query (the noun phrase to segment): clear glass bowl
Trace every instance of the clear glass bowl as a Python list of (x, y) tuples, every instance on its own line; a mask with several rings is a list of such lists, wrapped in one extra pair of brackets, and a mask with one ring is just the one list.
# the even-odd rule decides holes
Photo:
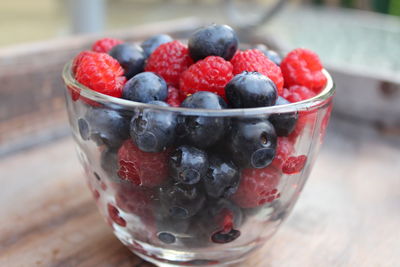
[[(320, 94), (310, 99), (293, 104), (260, 108), (212, 110), (163, 107), (124, 100), (97, 93), (78, 83), (71, 72), (71, 62), (64, 67), (63, 76), (66, 86), (66, 101), (69, 120), (79, 157), (86, 173), (87, 182), (102, 215), (120, 241), (137, 255), (160, 266), (198, 266), (227, 265), (241, 261), (251, 252), (263, 245), (275, 232), (294, 206), (308, 177), (323, 139), (330, 114), (334, 92), (334, 85), (329, 74), (324, 70), (329, 82)], [(184, 172), (174, 173), (169, 170), (171, 164), (182, 164), (181, 154), (175, 152), (176, 146), (190, 141), (176, 130), (174, 142), (161, 153), (141, 152), (129, 138), (129, 125), (132, 117), (136, 118), (137, 127), (147, 127), (140, 121), (144, 114), (178, 119), (180, 127), (197, 127), (205, 121), (219, 122), (224, 121), (225, 127), (222, 133), (217, 126), (208, 131), (209, 139), (200, 143), (190, 140), (191, 144), (200, 147), (209, 158), (212, 153), (235, 165), (241, 178), (232, 179), (223, 187), (208, 181), (208, 190), (205, 182), (210, 176), (210, 168), (203, 174), (184, 173), (202, 179), (192, 186), (173, 183)], [(232, 126), (242, 123), (255, 124), (264, 122), (273, 116), (280, 118), (297, 114), (298, 118), (294, 132), (288, 137), (278, 137), (275, 159), (270, 163), (263, 154), (246, 159), (245, 135), (238, 136), (239, 128)], [(277, 140), (263, 132), (260, 137), (261, 146), (269, 146)], [(117, 154), (135, 153), (135, 159), (123, 158)], [(254, 175), (263, 181), (256, 186), (250, 181)], [(248, 132), (253, 136), (257, 128)], [(249, 166), (263, 167), (249, 170)], [(233, 167), (229, 164), (220, 170)]]

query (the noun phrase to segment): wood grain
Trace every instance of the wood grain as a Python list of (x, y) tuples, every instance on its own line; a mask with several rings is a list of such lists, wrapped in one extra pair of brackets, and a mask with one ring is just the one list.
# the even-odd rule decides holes
[[(297, 205), (292, 213), (275, 236), (260, 250), (239, 266), (265, 267), (298, 266), (399, 266), (400, 260), (400, 190), (400, 140), (390, 140), (362, 124), (334, 121), (313, 172)], [(86, 187), (80, 165), (78, 163), (71, 138), (34, 149), (0, 160), (0, 266), (151, 266), (129, 252), (113, 235), (109, 227), (102, 220)]]

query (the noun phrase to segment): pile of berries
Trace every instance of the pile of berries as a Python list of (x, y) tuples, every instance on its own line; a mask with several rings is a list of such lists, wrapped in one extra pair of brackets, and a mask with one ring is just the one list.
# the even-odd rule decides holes
[[(294, 143), (307, 122), (307, 115), (294, 112), (261, 117), (187, 116), (164, 109), (169, 106), (196, 109), (254, 108), (289, 104), (316, 96), (325, 87), (327, 80), (322, 71), (322, 64), (314, 52), (304, 49), (295, 49), (282, 59), (277, 53), (260, 46), (243, 51), (238, 50), (238, 37), (230, 26), (213, 24), (199, 29), (190, 36), (187, 45), (166, 35), (157, 35), (138, 45), (108, 38), (96, 41), (91, 50), (82, 52), (74, 59), (72, 69), (77, 81), (95, 91), (111, 96), (158, 106), (153, 108), (141, 108), (134, 111), (111, 109), (79, 96), (79, 92), (73, 90), (72, 97), (74, 101), (81, 99), (87, 105), (86, 114), (77, 120), (81, 139), (94, 141), (102, 151), (102, 169), (111, 177), (119, 179), (114, 202), (108, 204), (108, 211), (112, 222), (124, 228), (127, 224), (120, 212), (137, 215), (154, 229), (154, 238), (163, 244), (184, 244), (188, 246), (201, 246), (210, 242), (219, 244), (233, 241), (240, 236), (240, 227), (244, 220), (246, 209), (258, 207), (271, 203), (280, 197), (278, 185), (283, 174), (293, 174), (301, 172), (307, 161), (307, 156), (295, 154)], [(96, 199), (102, 196), (96, 191)]]

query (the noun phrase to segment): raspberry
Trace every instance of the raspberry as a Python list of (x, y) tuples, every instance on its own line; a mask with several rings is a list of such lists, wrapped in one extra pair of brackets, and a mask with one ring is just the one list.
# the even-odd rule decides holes
[(124, 72), (119, 63), (113, 58), (107, 54), (92, 52), (91, 53), (81, 52), (85, 55), (78, 55), (75, 62), (77, 63), (76, 74), (75, 76), (77, 81), (91, 89), (100, 93), (116, 97), (121, 97), (122, 91), (126, 78), (123, 76)]
[(107, 206), (109, 217), (110, 217), (112, 221), (121, 226), (124, 227), (126, 226), (126, 222), (123, 218), (119, 216), (119, 212), (117, 208), (112, 205), (108, 203)]
[(248, 72), (256, 71), (270, 78), (275, 84), (277, 88), (279, 96), (283, 94), (283, 77), (280, 68), (272, 61), (259, 50), (257, 49), (253, 49), (249, 50), (243, 51), (238, 51), (230, 62), (233, 64), (233, 74), (236, 75), (241, 73), (244, 71), (250, 71)]
[(94, 43), (92, 47), (92, 51), (98, 52), (101, 53), (107, 53), (115, 46), (119, 44), (122, 44), (123, 42), (122, 40), (111, 38), (105, 38), (98, 40)]
[(305, 165), (307, 160), (307, 156), (303, 155), (296, 157), (289, 157), (286, 161), (282, 167), (282, 169), (283, 173), (288, 174), (294, 174), (298, 173), (303, 169)]
[(296, 85), (289, 88), (290, 89), (285, 89), (284, 94), (284, 98), (285, 98), (290, 102), (292, 103), (302, 101), (313, 97), (317, 94), (308, 88), (303, 86), (298, 86)]
[(180, 82), (180, 89), (185, 96), (195, 93), (199, 91), (208, 91), (219, 95), (225, 99), (225, 86), (233, 77), (232, 71), (233, 67), (229, 61), (225, 61), (223, 58), (215, 56), (210, 56), (197, 62), (191, 66), (182, 74)]
[(118, 175), (121, 179), (129, 181), (136, 185), (141, 185), (149, 187), (153, 187), (161, 184), (168, 177), (168, 154), (166, 151), (157, 153), (150, 153), (141, 151), (135, 146), (131, 140), (126, 140), (118, 151), (118, 160), (119, 166)]
[(290, 87), (294, 85), (299, 85), (304, 86), (309, 88), (313, 91), (318, 94), (323, 88), (327, 84), (327, 79), (322, 71), (323, 67), (321, 62), (317, 54), (312, 51), (305, 49), (298, 48), (292, 51), (284, 58), (281, 64), (281, 68), (282, 72), (285, 82), (285, 86)]
[(80, 64), (83, 58), (87, 56), (93, 55), (96, 53), (92, 51), (82, 51), (74, 58), (72, 64), (72, 68), (73, 74), (76, 74), (77, 68)]
[(232, 200), (241, 207), (246, 208), (250, 208), (259, 206), (272, 201), (280, 196), (276, 188), (279, 183), (281, 174), (278, 170), (271, 166), (261, 169), (245, 169), (242, 171), (242, 175), (239, 187), (235, 194), (232, 196)]
[(179, 87), (179, 80), (181, 75), (193, 62), (189, 55), (188, 48), (183, 44), (179, 41), (173, 41), (161, 45), (151, 54), (147, 62), (145, 69), (146, 71), (153, 72), (163, 77), (165, 81), (175, 87)]
[(287, 159), (294, 151), (294, 146), (290, 139), (286, 137), (278, 137), (277, 146), (275, 157), (272, 163), (271, 164), (275, 167), (280, 170)]
[(179, 107), (182, 101), (181, 100), (180, 91), (176, 88), (172, 86), (168, 86), (168, 95), (166, 101), (170, 106), (175, 107)]

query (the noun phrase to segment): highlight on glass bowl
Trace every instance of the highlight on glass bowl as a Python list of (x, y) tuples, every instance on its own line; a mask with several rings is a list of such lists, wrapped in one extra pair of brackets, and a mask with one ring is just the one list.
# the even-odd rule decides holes
[(331, 78), (324, 69), (317, 54), (307, 49), (295, 49), (284, 57), (262, 45), (256, 45), (240, 51), (237, 35), (230, 26), (212, 24), (196, 30), (185, 43), (163, 34), (154, 36), (140, 44), (127, 43), (121, 40), (106, 38), (96, 41), (91, 50), (81, 52), (64, 68), (63, 75), (66, 86), (66, 98), (69, 120), (80, 160), (85, 170), (88, 185), (100, 212), (119, 240), (137, 255), (160, 266), (199, 266), (226, 265), (238, 262), (265, 243), (275, 232), (294, 206), (306, 181), (323, 139), (330, 115), (334, 88)]

